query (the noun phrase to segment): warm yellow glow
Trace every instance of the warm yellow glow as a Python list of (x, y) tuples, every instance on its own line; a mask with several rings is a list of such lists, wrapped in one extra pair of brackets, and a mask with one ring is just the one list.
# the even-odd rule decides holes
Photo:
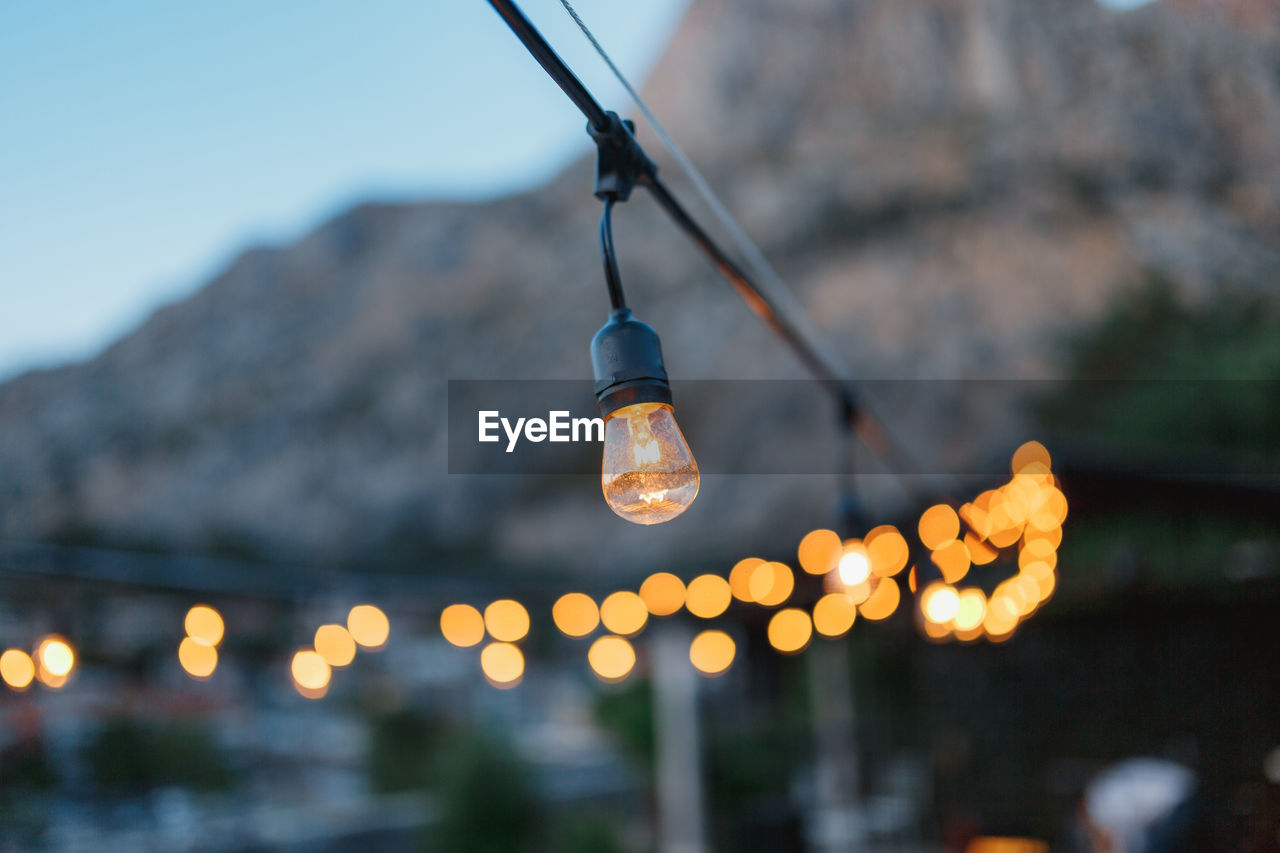
[(752, 601), (757, 601), (771, 592), (774, 584), (774, 571), (773, 564), (762, 562), (752, 572), (749, 583), (749, 589)]
[(998, 555), (998, 551), (973, 533), (968, 531), (963, 540), (973, 565), (986, 565), (994, 561)]
[(990, 543), (997, 548), (1004, 548), (1012, 546), (1022, 534), (1023, 527), (1022, 523), (1014, 518), (1017, 508), (998, 494), (992, 501), (992, 507), (988, 516), (990, 529), (987, 538)]
[(1036, 578), (1024, 572), (1019, 572), (1011, 581), (1012, 586), (1018, 589), (1019, 595), (1023, 602), (1021, 612), (1022, 616), (1028, 616), (1036, 610), (1040, 603), (1040, 592), (1041, 588)]
[(1020, 617), (1019, 604), (1011, 598), (1004, 589), (998, 587), (988, 601), (987, 615), (984, 619), (984, 626), (988, 633), (1001, 633), (1005, 630), (1011, 630), (1017, 623)]
[(443, 637), (452, 645), (463, 648), (475, 646), (484, 639), (485, 626), (483, 617), (475, 607), (465, 604), (453, 604), (443, 609), (440, 619), (440, 626)]
[(959, 593), (954, 623), (958, 632), (968, 632), (980, 629), (986, 614), (986, 596), (980, 589), (968, 588)]
[(52, 689), (59, 689), (66, 685), (70, 678), (70, 674), (62, 675), (55, 675), (51, 673), (42, 665), (37, 665), (36, 674), (36, 679), (43, 685)]
[(584, 593), (571, 592), (560, 597), (555, 603), (552, 610), (553, 620), (560, 631), (570, 637), (583, 637), (595, 630), (600, 621), (599, 610), (593, 599)]
[(768, 640), (777, 651), (788, 654), (802, 651), (808, 644), (812, 635), (812, 623), (808, 613), (797, 608), (786, 608), (775, 613), (770, 620), (767, 631)]
[(990, 527), (988, 518), (989, 498), (980, 505), (977, 501), (962, 504), (958, 511), (958, 516), (970, 529), (973, 533), (965, 535), (965, 540), (968, 545), (970, 538), (985, 539), (989, 533)]
[(939, 568), (945, 581), (950, 584), (960, 581), (967, 573), (970, 567), (970, 554), (964, 543), (958, 540), (951, 540), (932, 552), (931, 558), (933, 563)]
[(673, 574), (665, 572), (659, 572), (651, 575), (643, 582), (639, 590), (639, 594), (651, 614), (655, 616), (666, 616), (676, 613), (685, 603), (685, 586), (681, 580)]
[(676, 423), (671, 405), (660, 403), (640, 403), (621, 408), (606, 417), (602, 477), (602, 488), (607, 503), (616, 514), (633, 523), (649, 525), (667, 521), (683, 513), (696, 497), (699, 487), (699, 474), (697, 465)]
[(695, 616), (708, 619), (718, 617), (728, 609), (732, 596), (729, 582), (715, 574), (703, 574), (691, 580), (687, 587), (685, 605), (688, 611)]
[(1044, 603), (1052, 594), (1056, 585), (1056, 576), (1052, 569), (1048, 568), (1044, 562), (1034, 562), (1021, 571), (1021, 576), (1029, 579), (1035, 586), (1034, 593), (1029, 585), (1025, 588), (1034, 600), (1034, 606)]
[(1023, 574), (1030, 576), (1038, 583), (1044, 578), (1053, 575), (1054, 571), (1047, 563), (1038, 560), (1029, 563), (1021, 570)]
[(731, 570), (729, 576), (729, 582), (733, 596), (741, 601), (750, 603), (755, 601), (750, 589), (750, 583), (752, 575), (755, 569), (764, 562), (761, 558), (750, 557), (739, 561)]
[(1004, 489), (1005, 493), (1011, 495), (1013, 500), (1020, 504), (1024, 523), (1043, 510), (1048, 496), (1047, 487), (1051, 487), (1051, 482), (1046, 482), (1042, 484), (1039, 478), (1024, 474), (1015, 476)]
[(635, 593), (628, 591), (618, 591), (608, 596), (600, 605), (600, 617), (606, 629), (615, 634), (625, 637), (633, 636), (643, 630), (648, 618), (648, 611), (643, 600)]
[(871, 565), (866, 546), (861, 540), (851, 539), (844, 543), (843, 549), (837, 565), (837, 571), (840, 581), (846, 586), (852, 587), (867, 580), (871, 574)]
[(937, 623), (948, 623), (957, 616), (959, 605), (959, 597), (955, 589), (948, 585), (935, 582), (927, 587), (922, 594), (921, 599), (922, 612), (928, 620)]
[(1056, 488), (1051, 487), (1046, 493), (1045, 511), (1051, 513), (1055, 524), (1040, 523), (1034, 526), (1039, 530), (1052, 531), (1055, 526), (1060, 528), (1064, 524), (1068, 514), (1068, 503), (1064, 494)]
[(992, 594), (1010, 602), (1019, 618), (1027, 616), (1035, 609), (1039, 602), (1039, 587), (1034, 578), (1020, 573), (998, 585)]
[(1065, 496), (1056, 486), (1050, 486), (1043, 490), (1044, 496), (1043, 504), (1039, 511), (1030, 519), (1030, 526), (1040, 531), (1050, 531), (1055, 527), (1059, 527), (1064, 523), (1068, 513), (1068, 506)]
[(313, 644), (315, 649), (326, 661), (332, 667), (339, 668), (349, 665), (354, 659), (357, 651), (356, 644), (350, 633), (343, 625), (331, 624), (320, 625), (315, 634)]
[(860, 583), (848, 587), (840, 581), (838, 572), (834, 572), (825, 577), (824, 590), (828, 593), (842, 593), (855, 605), (861, 604), (869, 598), (881, 579), (873, 577), (869, 577)]
[(35, 676), (35, 664), (27, 653), (18, 649), (9, 649), (0, 654), (0, 676), (9, 687), (16, 690), (25, 690), (31, 683)]
[(909, 546), (902, 534), (893, 525), (881, 525), (868, 532), (864, 541), (873, 574), (878, 577), (894, 577), (906, 567), (909, 557)]
[(55, 635), (51, 635), (42, 639), (37, 648), (35, 658), (39, 665), (51, 675), (57, 678), (69, 675), (75, 664), (75, 653), (69, 643), (62, 637)]
[[(1010, 637), (1017, 625), (1017, 620), (1006, 616), (993, 607), (989, 607), (987, 615), (984, 620), (983, 629), (989, 639), (997, 641)], [(990, 603), (995, 604), (995, 599)]]
[(951, 628), (949, 623), (938, 623), (925, 619), (923, 622), (923, 629), (927, 637), (936, 641), (945, 639), (951, 635)]
[(1035, 562), (1043, 563), (1051, 569), (1055, 568), (1057, 564), (1057, 555), (1056, 550), (1046, 539), (1034, 539), (1029, 542), (1025, 543), (1019, 553), (1019, 566), (1024, 569)]
[(1060, 546), (1062, 539), (1062, 527), (1055, 525), (1045, 531), (1034, 526), (1035, 518), (1032, 522), (1024, 531), (1023, 538), (1024, 545), (1036, 541), (1044, 541), (1056, 550)]
[(370, 604), (361, 604), (353, 607), (349, 612), (347, 622), (348, 631), (359, 646), (368, 649), (378, 649), (385, 645), (389, 636), (389, 621), (385, 613), (379, 608)]
[(1029, 838), (1011, 837), (986, 837), (978, 836), (969, 841), (964, 849), (964, 853), (1048, 853), (1050, 846), (1045, 842)]
[(691, 663), (698, 671), (707, 676), (717, 676), (727, 671), (733, 662), (736, 652), (736, 646), (732, 638), (721, 630), (707, 630), (698, 634), (691, 643), (689, 655)]
[(979, 494), (972, 503), (974, 508), (984, 513), (989, 513), (992, 507), (999, 498), (998, 490), (990, 489)]
[(891, 578), (878, 579), (871, 594), (859, 607), (860, 614), (866, 619), (873, 621), (882, 621), (892, 615), (900, 603), (901, 593), (896, 581)]
[(1030, 507), (1028, 497), (1024, 490), (1020, 488), (1017, 480), (1012, 480), (999, 490), (1002, 498), (1001, 506), (1012, 524), (1019, 526), (1024, 525), (1029, 517)]
[(838, 637), (847, 633), (852, 627), (856, 619), (857, 611), (856, 603), (846, 594), (837, 592), (825, 595), (814, 605), (812, 619), (816, 632), (827, 637)]
[(764, 606), (778, 606), (789, 598), (794, 588), (794, 575), (789, 567), (779, 562), (768, 562), (756, 567), (750, 578), (750, 591), (755, 601)]
[(1051, 458), (1046, 448), (1037, 441), (1029, 441), (1020, 446), (1013, 455), (1011, 463), (1011, 470), (1013, 474), (1018, 474), (1034, 463), (1038, 463), (1046, 470), (1051, 469)]
[(491, 642), (481, 651), (480, 662), (483, 673), (492, 685), (504, 689), (515, 686), (523, 676), (525, 665), (524, 657), (518, 646), (505, 642)]
[(224, 622), (218, 611), (207, 605), (197, 605), (190, 608), (185, 618), (185, 629), (187, 634), (194, 639), (211, 646), (217, 646), (221, 641), (224, 635)]
[(179, 661), (183, 669), (193, 678), (200, 680), (208, 679), (215, 671), (218, 660), (218, 652), (214, 646), (192, 637), (184, 637), (179, 646), (178, 653)]
[(331, 676), (331, 670), (329, 665), (321, 655), (310, 649), (303, 649), (296, 652), (292, 660), (291, 670), (294, 681), (298, 687), (313, 691), (323, 690), (327, 687)]
[(636, 661), (636, 655), (633, 646), (625, 638), (610, 635), (601, 637), (594, 641), (588, 652), (588, 662), (595, 674), (602, 680), (609, 682), (616, 682), (625, 678), (632, 670)]
[(491, 637), (496, 640), (510, 643), (519, 641), (527, 635), (530, 624), (529, 613), (523, 605), (512, 599), (499, 599), (491, 603), (484, 611), (484, 623)]
[(921, 542), (928, 548), (932, 550), (940, 547), (949, 541), (957, 538), (959, 534), (959, 519), (954, 510), (945, 504), (939, 504), (931, 507), (922, 514), (918, 526), (918, 531)]
[(842, 552), (842, 543), (838, 534), (829, 529), (817, 529), (806, 534), (799, 543), (797, 554), (799, 564), (806, 573), (814, 575), (822, 575), (834, 568)]

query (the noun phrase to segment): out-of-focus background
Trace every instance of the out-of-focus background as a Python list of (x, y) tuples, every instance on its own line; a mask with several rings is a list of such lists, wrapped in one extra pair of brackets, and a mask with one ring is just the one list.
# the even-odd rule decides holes
[[(926, 467), (905, 474), (858, 450), (858, 528), (852, 531), (838, 453), (829, 475), (709, 475), (688, 513), (653, 529), (628, 525), (605, 507), (588, 456), (570, 476), (450, 475), (447, 380), (590, 379), (586, 345), (605, 317), (585, 123), (484, 2), (442, 4), (13, 4), (0, 11), (0, 376), (0, 850), (68, 850), (815, 851), (1280, 850), (1280, 296), (1280, 6), (1273, 0), (916, 0), (579, 1), (579, 10), (861, 380), (883, 380), (882, 425)], [(631, 306), (660, 332), (678, 403), (681, 379), (801, 379), (802, 368), (642, 193), (615, 213), (617, 248)], [(797, 382), (794, 400), (744, 416), (712, 413), (681, 423), (691, 444), (753, 453), (839, 434), (825, 401)], [(525, 10), (606, 106), (630, 118), (673, 189), (722, 240), (704, 204), (557, 2), (529, 0)]]

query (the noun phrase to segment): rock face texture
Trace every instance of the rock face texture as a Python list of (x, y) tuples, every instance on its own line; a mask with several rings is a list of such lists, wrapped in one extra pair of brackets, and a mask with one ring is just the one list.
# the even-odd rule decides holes
[[(1207, 15), (1187, 0), (1113, 14), (1089, 0), (696, 0), (645, 90), (650, 102), (764, 249), (859, 376), (878, 378), (1052, 377), (1059, 334), (1095, 316), (1115, 291), (1156, 272), (1203, 298), (1224, 285), (1268, 288), (1280, 273), (1280, 74), (1272, 39), (1237, 24), (1275, 5), (1235, 3), (1231, 15)], [(537, 193), (474, 204), (366, 205), (346, 212), (294, 245), (249, 250), (189, 300), (166, 307), (91, 362), (22, 376), (0, 387), (0, 537), (140, 544), (194, 551), (232, 549), (303, 560), (413, 559), (428, 569), (456, 554), (512, 567), (552, 562), (583, 573), (726, 558), (798, 539), (807, 524), (829, 522), (835, 481), (813, 477), (707, 478), (695, 507), (674, 523), (643, 531), (611, 516), (592, 480), (450, 476), (445, 462), (447, 379), (587, 378), (586, 344), (607, 313), (595, 242), (597, 204), (589, 195), (591, 164), (578, 163)], [(799, 366), (640, 193), (615, 216), (621, 264), (633, 308), (660, 331), (673, 377), (738, 379), (801, 377)], [(901, 414), (900, 430), (917, 447), (955, 455), (997, 449), (1000, 435), (938, 408)], [(691, 444), (758, 434), (760, 444), (828, 433), (830, 413), (814, 408), (807, 417), (779, 410), (752, 423), (703, 421)], [(678, 194), (702, 211), (643, 123), (639, 131)]]

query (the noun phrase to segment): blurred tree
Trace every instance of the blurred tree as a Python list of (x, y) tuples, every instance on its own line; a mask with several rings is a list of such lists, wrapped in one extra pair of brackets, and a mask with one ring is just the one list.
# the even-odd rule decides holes
[(539, 850), (539, 808), (527, 768), (506, 744), (485, 736), (469, 734), (448, 738), (443, 744), (436, 764), (433, 791), (439, 811), (439, 819), (431, 832), (429, 849), (446, 853), (508, 853)]
[(619, 840), (610, 817), (602, 814), (577, 815), (558, 821), (552, 832), (547, 848), (555, 853), (623, 853), (625, 849)]
[(367, 762), (372, 790), (382, 793), (427, 789), (432, 781), (431, 767), (439, 741), (440, 725), (430, 717), (416, 710), (404, 708), (376, 716), (371, 722), (370, 748)]
[(625, 751), (638, 761), (647, 773), (652, 774), (654, 768), (656, 743), (653, 713), (653, 695), (651, 681), (643, 679), (617, 686), (601, 693), (596, 701), (595, 712), (598, 722), (615, 736)]
[(126, 794), (140, 793), (155, 783), (148, 766), (146, 737), (139, 722), (126, 716), (109, 719), (84, 749), (84, 760), (95, 783), (105, 791)]
[(1038, 403), (1038, 414), (1056, 429), (1158, 451), (1185, 449), (1214, 450), (1252, 456), (1280, 453), (1280, 322), (1280, 305), (1273, 295), (1226, 288), (1196, 303), (1186, 300), (1170, 280), (1154, 274), (1117, 300), (1098, 323), (1071, 336), (1066, 347), (1066, 383)]
[(15, 703), (9, 706), (7, 721), (11, 740), (0, 749), (0, 849), (7, 850), (37, 849), (49, 824), (49, 798), (45, 792), (59, 783), (59, 779), (47, 755), (38, 712), (33, 707)]
[(228, 759), (209, 728), (188, 723), (176, 723), (159, 726), (150, 736), (151, 761), (156, 779), (163, 785), (174, 785), (206, 791), (231, 789), (234, 780)]
[[(1222, 286), (1209, 296), (1192, 300), (1170, 279), (1154, 273), (1120, 296), (1095, 323), (1077, 331), (1065, 342), (1064, 383), (1055, 383), (1034, 405), (1040, 420), (1069, 441), (1083, 439), (1094, 461), (1176, 478), (1231, 471), (1273, 472), (1280, 457), (1280, 301), (1272, 293)], [(1261, 563), (1267, 563), (1275, 523), (1260, 504), (1239, 500), (1228, 506), (1220, 494), (1211, 513), (1202, 500), (1132, 503), (1121, 499), (1107, 511), (1074, 519), (1062, 553), (1073, 565), (1070, 584), (1076, 594), (1118, 583), (1176, 586), (1221, 580), (1224, 565), (1243, 566), (1241, 547), (1263, 547)]]
[(7, 794), (16, 790), (29, 789), (47, 789), (53, 787), (58, 781), (57, 775), (48, 760), (43, 737), (32, 736), (30, 737), (18, 737), (0, 751), (0, 794)]
[(120, 716), (109, 720), (84, 748), (83, 758), (95, 783), (105, 791), (117, 794), (139, 794), (156, 787), (171, 785), (203, 790), (225, 790), (232, 786), (234, 778), (226, 755), (206, 728), (188, 723), (156, 725), (143, 722), (131, 717)]

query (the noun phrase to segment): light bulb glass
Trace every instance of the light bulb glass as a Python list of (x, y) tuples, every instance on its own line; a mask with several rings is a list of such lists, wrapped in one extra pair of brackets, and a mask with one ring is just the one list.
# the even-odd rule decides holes
[(618, 409), (606, 418), (602, 475), (603, 492), (607, 503), (616, 514), (633, 523), (648, 525), (666, 522), (679, 515), (692, 503), (698, 492), (700, 481), (698, 467), (674, 418), (672, 406), (664, 403), (638, 403)]

